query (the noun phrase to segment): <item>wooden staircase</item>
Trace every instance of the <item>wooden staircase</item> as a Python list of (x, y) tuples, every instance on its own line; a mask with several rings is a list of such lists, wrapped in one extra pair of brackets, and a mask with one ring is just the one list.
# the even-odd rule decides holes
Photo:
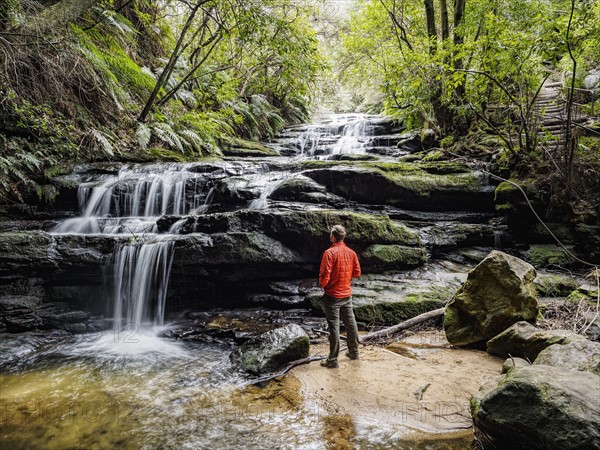
[[(533, 108), (533, 116), (538, 125), (537, 131), (539, 143), (547, 147), (553, 147), (557, 149), (565, 145), (567, 118), (567, 102), (563, 94), (563, 83), (559, 80), (557, 75), (553, 75), (545, 81), (535, 102)], [(586, 122), (588, 118), (577, 104), (573, 104), (571, 119), (572, 121), (572, 130), (574, 130), (577, 124), (581, 124)]]

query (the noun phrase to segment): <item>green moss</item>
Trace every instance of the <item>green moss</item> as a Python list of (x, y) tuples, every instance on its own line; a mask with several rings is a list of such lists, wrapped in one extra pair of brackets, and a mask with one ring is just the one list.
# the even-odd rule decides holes
[[(520, 195), (520, 192), (518, 188), (512, 184), (508, 182), (501, 182), (495, 189), (494, 197), (494, 201), (499, 204), (506, 204), (510, 205), (510, 200), (514, 199), (515, 195)], [(515, 179), (511, 181), (516, 181)]]
[(306, 212), (295, 212), (288, 215), (290, 220), (294, 221), (300, 228), (316, 237), (327, 235), (334, 224), (343, 224), (349, 232), (347, 239), (364, 243), (395, 244), (399, 243), (407, 245), (421, 245), (421, 241), (418, 235), (402, 224), (394, 222), (386, 215), (374, 215), (361, 213), (345, 212), (333, 210), (321, 210)]
[(535, 245), (530, 247), (530, 248), (525, 254), (528, 260), (535, 266), (560, 265), (568, 265), (571, 261), (569, 257), (562, 248), (552, 245)]
[(578, 303), (587, 301), (593, 303), (594, 301), (595, 300), (582, 292), (578, 290), (574, 290), (569, 294), (567, 298), (567, 302), (578, 304)]
[(443, 152), (439, 150), (433, 150), (429, 152), (428, 152), (423, 159), (424, 162), (438, 161), (444, 158), (445, 156)]
[(576, 280), (570, 277), (562, 275), (556, 275), (540, 275), (534, 282), (535, 288), (539, 295), (547, 297), (561, 297), (566, 296), (577, 288), (578, 284)]
[(418, 266), (424, 264), (427, 260), (427, 255), (425, 249), (421, 248), (408, 247), (399, 245), (386, 245), (376, 244), (369, 247), (361, 254), (361, 258), (365, 264), (379, 266), (391, 267), (408, 266)]
[(357, 320), (374, 324), (396, 324), (416, 316), (435, 309), (439, 308), (444, 305), (438, 301), (432, 300), (425, 300), (416, 301), (413, 297), (404, 301), (394, 302), (387, 302), (368, 304), (362, 304), (357, 300), (354, 306), (355, 315)]
[(222, 142), (222, 151), (225, 156), (251, 157), (272, 156), (279, 156), (279, 154), (274, 150), (254, 141), (251, 141), (239, 138), (229, 138), (229, 137)]
[(150, 155), (151, 155), (156, 159), (160, 161), (188, 162), (190, 159), (180, 152), (173, 151), (160, 147), (154, 147), (149, 150)]

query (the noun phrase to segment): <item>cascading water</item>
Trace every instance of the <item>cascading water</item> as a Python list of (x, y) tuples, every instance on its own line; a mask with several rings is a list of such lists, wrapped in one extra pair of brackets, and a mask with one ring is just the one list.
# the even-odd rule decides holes
[(82, 183), (78, 189), (78, 202), (81, 213), (80, 217), (68, 219), (54, 228), (53, 233), (110, 234), (156, 232), (155, 225), (157, 219), (164, 214), (185, 214), (203, 204), (207, 193), (199, 183), (202, 179), (202, 175), (188, 171), (179, 164), (159, 168), (152, 166), (139, 166), (132, 168), (122, 168), (116, 176), (106, 176), (95, 182)]
[[(99, 181), (83, 183), (78, 187), (78, 201), (81, 215), (76, 218), (67, 219), (51, 231), (57, 234), (106, 234), (117, 235), (132, 234), (131, 240), (115, 237), (118, 241), (113, 253), (107, 277), (114, 307), (113, 315), (115, 335), (124, 330), (130, 331), (129, 341), (140, 344), (138, 338), (142, 336), (154, 336), (159, 328), (164, 325), (165, 303), (174, 248), (173, 235), (157, 235), (156, 220), (164, 214), (186, 214), (204, 204), (211, 189), (205, 185), (203, 175), (188, 170), (185, 165), (171, 165), (160, 168), (160, 172), (153, 166), (124, 167), (115, 175), (104, 176)], [(110, 336), (96, 343), (96, 348), (104, 347), (112, 341), (119, 345), (120, 340)], [(144, 352), (148, 346), (139, 345), (119, 348)]]
[(310, 125), (295, 138), (295, 144), (299, 150), (300, 156), (307, 157), (319, 157), (340, 154), (363, 153), (370, 143), (374, 131), (374, 127), (368, 115), (353, 114), (351, 115), (333, 115), (323, 118), (322, 123), (318, 125)]

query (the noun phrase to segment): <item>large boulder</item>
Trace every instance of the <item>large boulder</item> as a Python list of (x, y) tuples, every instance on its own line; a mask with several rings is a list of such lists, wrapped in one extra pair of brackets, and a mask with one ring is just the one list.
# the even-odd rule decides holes
[(591, 372), (600, 376), (600, 343), (589, 341), (585, 339), (579, 339), (564, 345), (552, 345), (540, 352), (534, 363), (537, 365), (548, 365)]
[(490, 448), (575, 450), (576, 449), (597, 449), (600, 437), (600, 377), (588, 372), (574, 371), (559, 367), (534, 365), (526, 367), (516, 367), (509, 371), (498, 383), (487, 384), (471, 399), (471, 410), (477, 435), (484, 441), (491, 440)]
[(532, 265), (500, 251), (492, 251), (482, 262), (469, 272), (467, 280), (457, 292), (446, 308), (444, 316), (444, 327), (448, 341), (454, 345), (465, 345), (490, 339), (518, 321), (535, 321), (538, 313), (538, 307), (535, 288), (533, 284), (536, 272)]
[(437, 145), (437, 143), (434, 130), (429, 129), (425, 129), (421, 130), (415, 130), (404, 133), (399, 138), (397, 144), (398, 148), (412, 153), (429, 149)]
[(240, 346), (237, 350), (232, 353), (231, 357), (234, 362), (238, 362), (245, 371), (255, 374), (272, 372), (289, 362), (307, 357), (309, 353), (309, 337), (303, 329), (299, 325), (291, 324), (286, 326), (269, 331), (261, 335), (257, 338)]
[(533, 361), (537, 358), (539, 353), (548, 347), (556, 344), (563, 345), (574, 341), (585, 340), (584, 337), (573, 332), (565, 330), (542, 330), (525, 321), (521, 321), (514, 324), (490, 340), (486, 343), (488, 353), (501, 357), (506, 357), (510, 356), (524, 358)]

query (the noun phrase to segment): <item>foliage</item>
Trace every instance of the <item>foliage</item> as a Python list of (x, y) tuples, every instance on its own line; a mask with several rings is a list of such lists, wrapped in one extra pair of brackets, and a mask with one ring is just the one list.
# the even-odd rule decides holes
[[(112, 0), (58, 1), (51, 9), (46, 1), (10, 0), (0, 5), (0, 89), (1, 159), (0, 199), (12, 197), (18, 200), (44, 182), (44, 174), (62, 161), (116, 158), (130, 159), (128, 153), (156, 154), (152, 149), (162, 147), (186, 158), (220, 154), (219, 144), (234, 135), (256, 139), (272, 138), (286, 124), (304, 121), (308, 115), (316, 74), (325, 68), (318, 55), (316, 35), (308, 20), (312, 8), (290, 0), (199, 0), (188, 2), (177, 0)], [(34, 149), (45, 148), (43, 158)]]

